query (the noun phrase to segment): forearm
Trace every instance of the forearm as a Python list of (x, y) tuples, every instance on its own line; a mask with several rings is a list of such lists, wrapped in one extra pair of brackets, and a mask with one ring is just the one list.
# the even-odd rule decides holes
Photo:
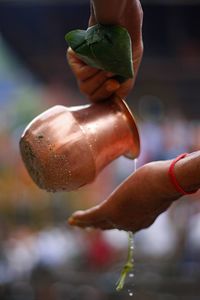
[(143, 11), (139, 0), (91, 0), (91, 13), (89, 21), (89, 27), (97, 23), (105, 24), (109, 24), (120, 25), (127, 29), (130, 35), (132, 43), (133, 55), (133, 63), (136, 75), (142, 58), (143, 52), (142, 25), (143, 23)]
[(89, 22), (90, 26), (97, 23), (106, 24), (112, 24), (124, 26), (128, 30), (131, 37), (136, 44), (142, 41), (142, 29), (143, 13), (141, 5), (139, 0), (91, 0), (91, 14)]
[(198, 190), (200, 187), (200, 151), (197, 151), (190, 154), (176, 163), (174, 171), (177, 179), (181, 186), (185, 191), (190, 192)]
[(91, 13), (95, 19), (98, 23), (107, 24), (116, 24), (120, 23), (120, 20), (124, 17), (125, 9), (127, 5), (127, 2), (132, 2), (132, 0), (91, 0)]

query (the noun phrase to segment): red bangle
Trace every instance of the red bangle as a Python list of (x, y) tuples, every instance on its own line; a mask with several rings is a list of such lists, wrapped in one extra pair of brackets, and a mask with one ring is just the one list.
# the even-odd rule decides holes
[(183, 195), (189, 195), (194, 193), (197, 191), (187, 192), (182, 188), (177, 180), (175, 175), (174, 172), (174, 167), (177, 162), (181, 159), (186, 157), (188, 154), (189, 153), (184, 153), (180, 155), (173, 160), (169, 168), (168, 173), (169, 177), (171, 182), (175, 188), (177, 192), (181, 193)]

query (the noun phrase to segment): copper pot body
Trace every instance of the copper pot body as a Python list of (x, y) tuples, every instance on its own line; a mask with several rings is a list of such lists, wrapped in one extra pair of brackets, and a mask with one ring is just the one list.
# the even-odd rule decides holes
[(23, 134), (20, 141), (20, 148), (22, 157), (26, 167), (30, 175), (34, 181), (39, 187), (48, 191), (58, 191), (63, 190), (70, 191), (75, 190), (93, 181), (99, 172), (112, 161), (121, 155), (125, 155), (129, 158), (134, 159), (139, 155), (140, 147), (140, 143), (139, 136), (136, 124), (132, 114), (123, 100), (116, 98), (111, 100), (100, 103), (76, 107), (54, 106), (38, 116), (28, 125)]

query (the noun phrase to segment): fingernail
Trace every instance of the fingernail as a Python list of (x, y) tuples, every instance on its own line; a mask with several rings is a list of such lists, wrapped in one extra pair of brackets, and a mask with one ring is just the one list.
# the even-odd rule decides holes
[(106, 85), (106, 90), (109, 92), (113, 92), (117, 90), (120, 86), (120, 85), (117, 81), (113, 80), (111, 80), (107, 82)]

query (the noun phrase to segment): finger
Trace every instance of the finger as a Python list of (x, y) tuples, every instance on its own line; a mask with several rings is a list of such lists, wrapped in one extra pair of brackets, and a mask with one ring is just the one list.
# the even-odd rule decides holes
[(96, 89), (90, 97), (90, 99), (91, 101), (96, 102), (101, 100), (106, 99), (108, 98), (120, 88), (120, 85), (116, 80), (112, 79), (108, 79), (110, 80), (106, 80), (100, 87)]
[(68, 48), (67, 53), (67, 58), (68, 62), (74, 73), (78, 78), (80, 80), (86, 80), (94, 75), (99, 72), (99, 69), (89, 66), (80, 59), (78, 57), (74, 51), (70, 48)]
[(85, 228), (86, 227), (93, 227), (103, 229), (110, 229), (114, 227), (113, 224), (106, 219), (101, 207), (101, 206), (98, 205), (85, 211), (78, 211), (73, 214), (68, 220), (68, 223), (71, 225), (77, 226)]
[(121, 85), (119, 89), (118, 89), (116, 93), (117, 95), (118, 96), (123, 99), (124, 98), (126, 98), (133, 86), (134, 81), (132, 80), (134, 79), (129, 79), (127, 80), (122, 84)]
[(102, 220), (102, 215), (101, 210), (99, 205), (96, 206), (91, 208), (84, 211), (78, 211), (73, 214), (69, 219), (69, 223), (72, 225), (76, 225), (78, 221), (78, 223), (85, 223), (92, 224), (98, 222)]
[(92, 96), (98, 88), (102, 86), (108, 79), (109, 74), (108, 72), (99, 70), (95, 75), (84, 81), (79, 81), (79, 87), (81, 91), (87, 95)]
[(97, 229), (106, 230), (115, 229), (114, 225), (108, 221), (106, 220), (99, 222), (93, 225), (92, 227), (93, 227)]
[(106, 220), (98, 221), (94, 222), (96, 221), (90, 222), (92, 221), (86, 221), (84, 222), (77, 219), (72, 216), (68, 219), (68, 223), (73, 226), (77, 226), (81, 228), (92, 228), (104, 230), (113, 229), (115, 228), (114, 225)]

